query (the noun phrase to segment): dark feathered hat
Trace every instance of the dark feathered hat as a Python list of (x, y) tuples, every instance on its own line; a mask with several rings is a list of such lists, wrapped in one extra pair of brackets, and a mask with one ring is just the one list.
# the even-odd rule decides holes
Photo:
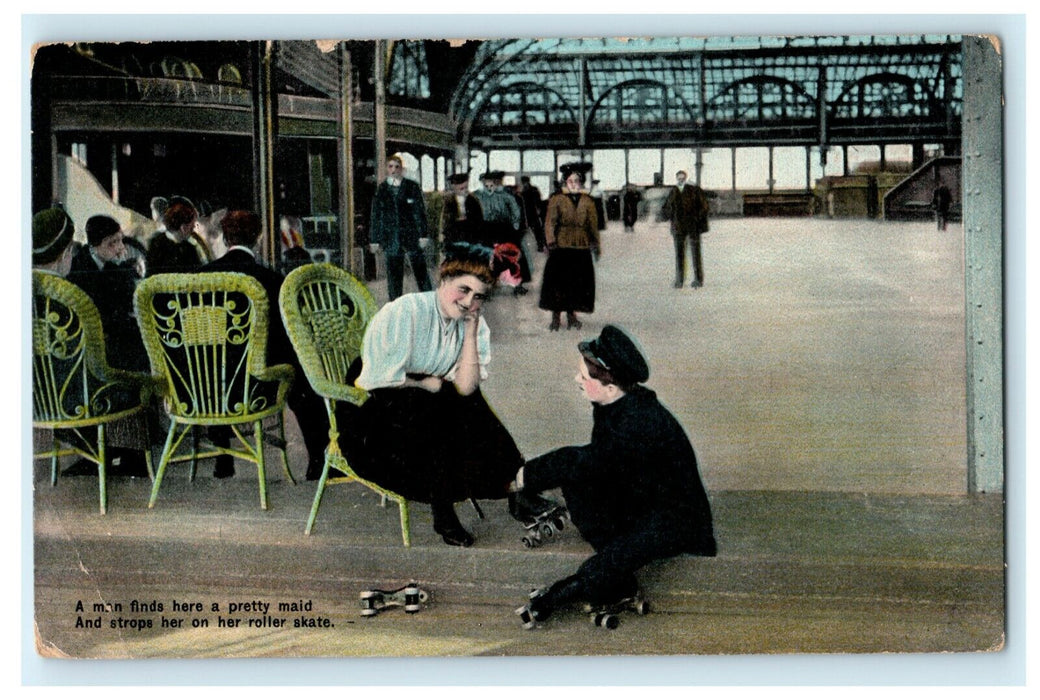
[(559, 167), (562, 177), (565, 179), (571, 174), (575, 172), (579, 173), (584, 177), (592, 168), (592, 163), (580, 161), (563, 164)]

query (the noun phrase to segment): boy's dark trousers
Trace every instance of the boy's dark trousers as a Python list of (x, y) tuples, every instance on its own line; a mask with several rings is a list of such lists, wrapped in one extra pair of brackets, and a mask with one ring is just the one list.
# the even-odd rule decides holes
[(655, 514), (627, 529), (611, 527), (603, 516), (601, 505), (593, 494), (584, 489), (564, 488), (563, 494), (568, 506), (571, 520), (582, 535), (597, 552), (582, 564), (574, 575), (556, 582), (531, 606), (543, 615), (575, 601), (582, 601), (595, 605), (610, 604), (635, 594), (637, 585), (634, 573), (650, 562), (675, 556), (687, 550), (680, 536), (681, 528), (667, 518)]

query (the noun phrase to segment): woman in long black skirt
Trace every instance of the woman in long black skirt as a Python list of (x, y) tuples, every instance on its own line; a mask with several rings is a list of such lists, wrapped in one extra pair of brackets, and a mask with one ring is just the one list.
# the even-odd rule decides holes
[(508, 495), (508, 487), (524, 460), (511, 436), (488, 405), (480, 389), (490, 357), (490, 330), (480, 311), (497, 278), (491, 249), (479, 245), (456, 243), (448, 246), (440, 270), (440, 282), (437, 290), (404, 295), (382, 307), (369, 323), (362, 346), (362, 368), (355, 384), (369, 392), (369, 399), (345, 422), (350, 432), (341, 436), (341, 445), (359, 475), (412, 500), (431, 504), (434, 530), (450, 545), (469, 546), (475, 541), (458, 520), (453, 504), (471, 498), (510, 498), (510, 512), (521, 521), (548, 508), (541, 500)]
[(567, 312), (567, 329), (580, 329), (582, 325), (575, 313), (593, 313), (595, 301), (595, 276), (593, 258), (599, 256), (600, 246), (597, 212), (592, 198), (582, 191), (586, 174), (591, 167), (590, 163), (571, 163), (560, 167), (564, 181), (563, 192), (553, 195), (548, 204), (545, 225), (546, 242), (550, 252), (544, 269), (539, 307), (553, 313), (549, 330), (558, 331), (561, 326), (561, 313)]

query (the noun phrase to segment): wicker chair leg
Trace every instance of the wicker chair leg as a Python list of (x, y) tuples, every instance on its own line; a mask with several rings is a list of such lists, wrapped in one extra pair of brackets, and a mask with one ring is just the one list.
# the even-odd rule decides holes
[(191, 433), (191, 447), (192, 451), (191, 456), (189, 476), (189, 482), (194, 482), (197, 472), (197, 457), (199, 441), (198, 432), (198, 426), (193, 425), (190, 427)]
[(277, 423), (279, 438), (277, 445), (281, 452), (283, 469), (290, 483), (296, 486), (296, 482), (292, 474), (289, 463), (287, 453), (287, 443), (285, 435), (284, 422), (284, 412), (277, 415)]
[(155, 504), (164, 474), (167, 466), (172, 455), (174, 436), (177, 426), (177, 422), (171, 421), (169, 427), (167, 436), (161, 456), (159, 466), (154, 479), (148, 507), (152, 508)]
[(305, 529), (305, 534), (310, 535), (318, 512), (329, 475), (330, 467), (330, 460), (326, 458), (322, 474), (318, 482), (316, 491), (312, 506)]
[(54, 430), (52, 430), (52, 441), (53, 451), (51, 455), (51, 485), (56, 487), (60, 461), (59, 456), (60, 444)]
[(254, 437), (256, 447), (257, 467), (260, 495), (260, 505), (263, 510), (267, 510), (268, 506), (265, 463), (263, 445), (263, 432), (262, 421), (258, 420), (254, 423), (255, 436)]
[(105, 424), (99, 424), (97, 428), (98, 450), (98, 475), (99, 485), (100, 513), (105, 516), (107, 509), (107, 493), (105, 435)]
[(410, 547), (410, 513), (407, 500), (402, 498), (399, 502), (399, 509), (403, 543), (405, 547)]

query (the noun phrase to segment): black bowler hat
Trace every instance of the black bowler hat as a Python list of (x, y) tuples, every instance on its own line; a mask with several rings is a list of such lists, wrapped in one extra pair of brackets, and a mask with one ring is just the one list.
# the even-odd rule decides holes
[(469, 173), (456, 173), (451, 175), (450, 175), (448, 179), (451, 184), (457, 184), (468, 183), (469, 179)]
[(86, 223), (85, 228), (88, 244), (91, 246), (97, 246), (105, 239), (119, 232), (121, 227), (113, 218), (105, 215), (96, 215), (89, 218)]
[(481, 177), (482, 180), (490, 179), (493, 180), (499, 180), (503, 179), (505, 175), (504, 171), (497, 170), (495, 171), (489, 171), (484, 173)]
[(578, 350), (584, 357), (607, 370), (613, 377), (618, 386), (629, 386), (645, 382), (649, 377), (649, 367), (644, 357), (632, 339), (617, 327), (612, 325), (608, 325), (603, 328), (599, 337), (578, 343)]

